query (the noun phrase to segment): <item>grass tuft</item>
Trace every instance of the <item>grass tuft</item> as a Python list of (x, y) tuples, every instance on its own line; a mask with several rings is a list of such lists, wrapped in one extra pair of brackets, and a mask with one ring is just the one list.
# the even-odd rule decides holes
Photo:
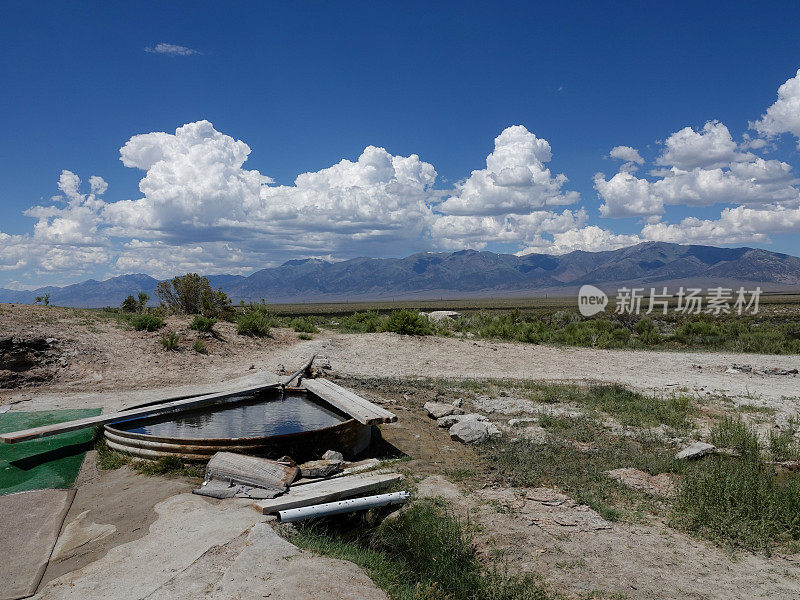
[(674, 509), (673, 524), (725, 546), (769, 553), (777, 545), (788, 545), (800, 539), (800, 479), (795, 474), (782, 478), (777, 477), (772, 467), (751, 458), (735, 458), (717, 455), (708, 458), (685, 474)]
[(738, 417), (733, 417), (725, 416), (711, 428), (710, 442), (716, 446), (722, 448), (727, 448), (735, 450), (740, 456), (748, 458), (757, 459), (760, 454), (760, 448), (758, 436), (755, 430)]
[(194, 316), (189, 326), (191, 328), (201, 332), (209, 333), (213, 331), (213, 326), (217, 323), (217, 319), (203, 316), (198, 314)]
[(126, 465), (138, 473), (154, 476), (159, 475), (177, 475), (196, 478), (203, 478), (205, 469), (201, 466), (193, 464), (186, 464), (177, 456), (162, 457), (156, 460), (137, 460), (133, 456), (115, 451), (109, 448), (102, 436), (102, 428), (98, 428), (95, 433), (96, 438), (95, 447), (97, 454), (98, 464), (102, 470), (115, 470)]
[(164, 326), (164, 322), (163, 319), (153, 314), (146, 313), (144, 314), (136, 314), (131, 316), (129, 320), (130, 323), (133, 328), (138, 331), (145, 331), (152, 332), (157, 330)]
[(166, 351), (177, 351), (179, 347), (180, 336), (175, 332), (170, 332), (169, 334), (160, 338), (159, 342)]

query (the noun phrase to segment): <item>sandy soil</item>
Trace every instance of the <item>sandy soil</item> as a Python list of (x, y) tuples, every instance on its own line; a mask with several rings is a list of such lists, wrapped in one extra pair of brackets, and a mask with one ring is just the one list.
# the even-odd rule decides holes
[[(688, 392), (699, 395), (725, 394), (738, 400), (769, 405), (794, 414), (800, 409), (800, 380), (797, 376), (724, 373), (731, 364), (749, 364), (760, 367), (800, 368), (800, 355), (784, 356), (724, 353), (605, 350), (477, 341), (456, 338), (410, 337), (387, 333), (354, 335), (323, 332), (310, 341), (299, 341), (293, 332), (276, 328), (273, 338), (255, 339), (237, 335), (232, 324), (218, 323), (219, 339), (204, 338), (209, 354), (197, 354), (189, 348), (198, 334), (187, 327), (188, 318), (169, 318), (166, 329), (155, 333), (129, 331), (113, 320), (86, 317), (86, 312), (60, 308), (1, 305), (0, 310), (0, 337), (10, 336), (55, 338), (64, 360), (55, 362), (51, 380), (27, 389), (0, 390), (0, 404), (23, 401), (30, 410), (38, 404), (31, 398), (49, 393), (68, 394), (99, 391), (146, 389), (162, 386), (215, 382), (246, 374), (251, 368), (275, 371), (281, 365), (290, 370), (301, 365), (312, 353), (329, 359), (334, 372), (344, 375), (387, 377), (434, 377), (509, 378), (563, 381), (594, 381), (617, 382), (642, 390), (653, 390), (659, 393)], [(178, 331), (182, 340), (181, 352), (165, 352), (157, 341), (165, 330)]]

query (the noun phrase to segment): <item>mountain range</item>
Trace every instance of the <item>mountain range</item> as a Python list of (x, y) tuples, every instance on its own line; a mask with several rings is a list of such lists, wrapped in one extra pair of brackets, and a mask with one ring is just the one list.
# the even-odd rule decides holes
[[(764, 291), (800, 291), (800, 258), (755, 248), (725, 248), (657, 242), (646, 242), (619, 250), (596, 252), (576, 251), (562, 255), (530, 254), (523, 256), (471, 250), (443, 253), (419, 253), (403, 258), (358, 258), (337, 262), (315, 259), (291, 260), (279, 266), (262, 269), (249, 275), (213, 275), (208, 277), (213, 287), (223, 289), (234, 301), (307, 302), (382, 300), (551, 295), (570, 296), (583, 284), (592, 284), (608, 291), (624, 285), (644, 287), (667, 286), (671, 289), (682, 285), (705, 288), (720, 286), (753, 288), (758, 284)], [(32, 303), (36, 297), (49, 294), (51, 304), (80, 307), (118, 306), (127, 295), (145, 291), (153, 297), (158, 280), (147, 275), (135, 274), (114, 277), (104, 281), (91, 280), (61, 287), (50, 286), (28, 291), (0, 288), (0, 303)]]

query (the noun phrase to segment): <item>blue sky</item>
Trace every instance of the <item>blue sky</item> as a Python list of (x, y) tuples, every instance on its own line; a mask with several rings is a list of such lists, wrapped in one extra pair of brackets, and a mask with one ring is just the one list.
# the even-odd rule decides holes
[(186, 271), (244, 272), (300, 257), (400, 256), (416, 251), (471, 247), (513, 252), (560, 252), (614, 248), (646, 240), (749, 245), (800, 255), (800, 193), (795, 178), (800, 167), (800, 3), (721, 2), (656, 4), (612, 2), (534, 4), (398, 3), (40, 3), (6, 3), (0, 30), (3, 131), (0, 152), (0, 286), (26, 287), (143, 271), (159, 277)]

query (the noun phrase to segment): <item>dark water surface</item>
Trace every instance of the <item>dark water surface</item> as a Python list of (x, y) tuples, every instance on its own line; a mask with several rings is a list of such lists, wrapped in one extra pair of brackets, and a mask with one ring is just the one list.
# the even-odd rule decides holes
[(207, 407), (194, 411), (114, 424), (113, 427), (125, 431), (162, 437), (195, 438), (221, 438), (262, 437), (310, 431), (338, 424), (349, 419), (338, 411), (314, 401), (304, 394), (293, 392), (286, 392), (282, 400), (275, 392), (258, 396), (249, 401)]

